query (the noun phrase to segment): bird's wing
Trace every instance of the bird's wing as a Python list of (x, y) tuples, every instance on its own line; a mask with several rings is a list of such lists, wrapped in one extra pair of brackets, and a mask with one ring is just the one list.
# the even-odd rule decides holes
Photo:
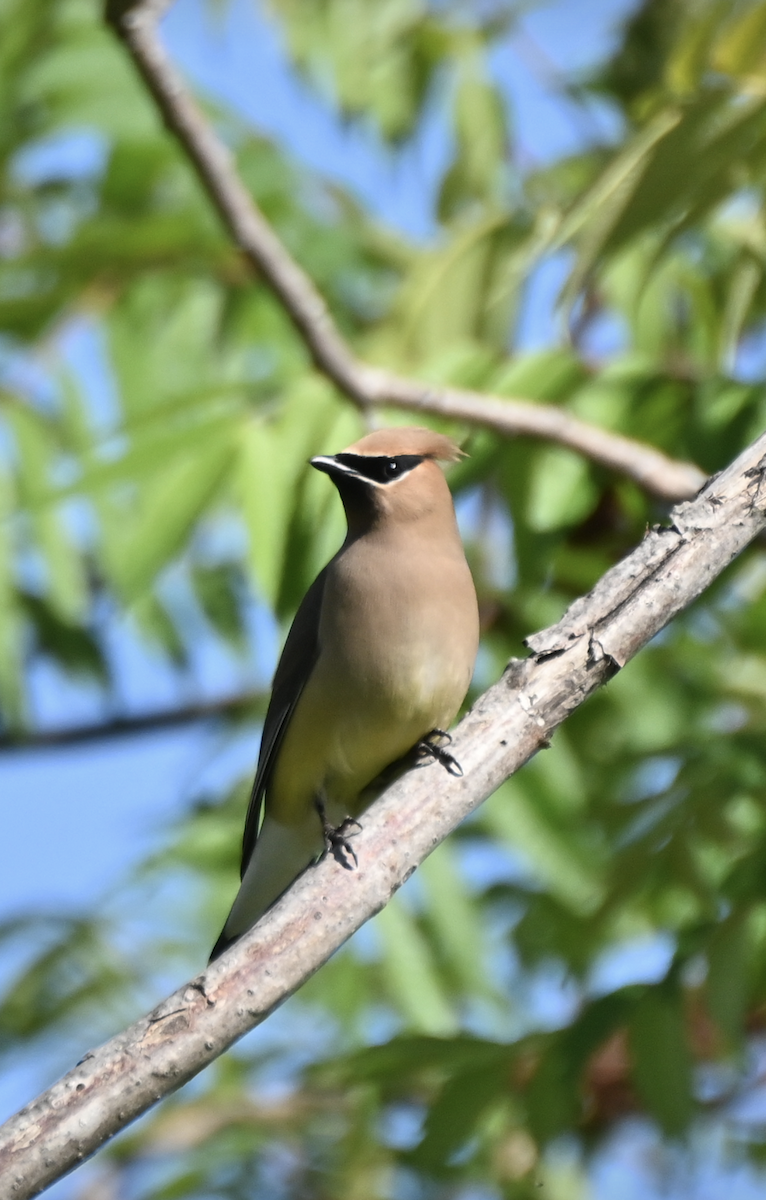
[(264, 723), (258, 764), (247, 813), (243, 838), (241, 877), (245, 874), (258, 835), (262, 803), (279, 750), (293, 712), (317, 659), (319, 651), (319, 625), (326, 573), (326, 567), (310, 587), (297, 611), (275, 673), (270, 701)]

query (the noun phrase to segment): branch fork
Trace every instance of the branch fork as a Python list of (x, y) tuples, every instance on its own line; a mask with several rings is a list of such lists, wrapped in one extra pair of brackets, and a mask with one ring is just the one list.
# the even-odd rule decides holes
[(155, 101), (169, 130), (177, 137), (231, 238), (285, 309), (318, 370), (362, 411), (384, 406), (449, 418), (489, 428), (504, 436), (536, 437), (563, 445), (610, 469), (631, 478), (646, 491), (665, 503), (693, 498), (707, 477), (695, 464), (673, 460), (654, 447), (591, 425), (554, 406), (432, 385), (400, 376), (358, 360), (338, 330), (324, 298), (275, 233), (240, 179), (231, 153), (218, 138), (164, 50), (157, 33), (158, 19), (169, 5), (168, 0), (106, 0), (106, 18), (125, 45)]

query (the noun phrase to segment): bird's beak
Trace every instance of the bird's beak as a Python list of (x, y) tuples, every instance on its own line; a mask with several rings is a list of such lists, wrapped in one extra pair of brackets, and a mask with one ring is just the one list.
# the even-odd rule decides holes
[(310, 460), (310, 465), (334, 478), (342, 476), (356, 476), (359, 474), (353, 468), (340, 462), (333, 456), (316, 456)]

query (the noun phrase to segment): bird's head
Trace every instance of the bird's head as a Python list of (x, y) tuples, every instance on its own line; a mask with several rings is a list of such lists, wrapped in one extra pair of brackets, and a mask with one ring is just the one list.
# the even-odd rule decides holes
[(456, 461), (464, 454), (451, 439), (428, 429), (414, 426), (381, 429), (367, 435), (334, 456), (317, 456), (310, 460), (312, 466), (328, 474), (335, 484), (342, 499), (351, 531), (385, 520), (408, 522), (446, 511), (452, 512), (451, 497), (439, 461)]

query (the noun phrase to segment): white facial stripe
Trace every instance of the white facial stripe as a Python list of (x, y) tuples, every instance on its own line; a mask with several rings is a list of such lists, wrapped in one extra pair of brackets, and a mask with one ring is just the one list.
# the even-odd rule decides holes
[(358, 472), (351, 467), (337, 461), (336, 457), (328, 456), (316, 456), (310, 460), (311, 465), (320, 469), (326, 468), (330, 471), (336, 473), (340, 472), (350, 476), (358, 476)]
[(422, 456), (412, 454), (386, 455), (360, 454), (349, 451), (344, 451), (334, 456), (317, 456), (311, 460), (311, 465), (336, 477), (344, 475), (374, 487), (389, 487), (408, 475), (425, 460)]
[(423, 456), (403, 453), (387, 455), (373, 454), (357, 454), (350, 451), (343, 451), (335, 457), (339, 465), (351, 468), (361, 478), (375, 485), (387, 486), (408, 474), (423, 462)]

